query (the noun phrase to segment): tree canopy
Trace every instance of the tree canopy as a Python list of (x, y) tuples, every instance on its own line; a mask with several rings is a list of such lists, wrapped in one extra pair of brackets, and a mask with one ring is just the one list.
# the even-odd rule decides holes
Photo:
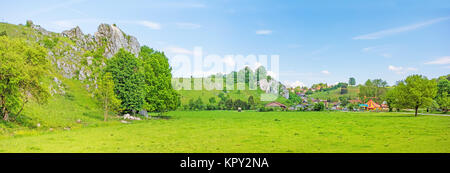
[(396, 98), (396, 105), (401, 108), (411, 108), (415, 109), (415, 116), (417, 116), (418, 108), (425, 107), (429, 106), (433, 102), (433, 98), (435, 98), (437, 91), (437, 86), (435, 80), (428, 80), (425, 76), (419, 75), (412, 75), (407, 77), (404, 81), (400, 81), (396, 87), (394, 93)]
[(360, 85), (359, 87), (360, 91), (359, 96), (361, 100), (366, 101), (367, 101), (367, 98), (370, 98), (377, 102), (380, 102), (386, 93), (387, 91), (387, 86), (388, 88), (387, 82), (381, 79), (377, 79), (371, 80), (370, 79), (366, 81), (364, 85)]
[(138, 111), (143, 108), (145, 92), (144, 87), (144, 77), (142, 73), (140, 68), (141, 64), (140, 60), (133, 55), (122, 48), (121, 50), (110, 59), (107, 61), (107, 65), (104, 72), (111, 73), (114, 83), (114, 91), (118, 99), (122, 101), (120, 107), (123, 113), (130, 113), (134, 111)]
[(177, 108), (180, 103), (179, 98), (179, 94), (173, 89), (171, 81), (172, 81), (172, 75), (171, 73), (172, 69), (169, 64), (167, 58), (164, 53), (156, 51), (146, 46), (142, 46), (140, 53), (140, 56), (143, 61), (143, 68), (145, 87), (145, 110), (156, 112), (163, 113), (169, 110), (173, 110)]
[(98, 87), (96, 91), (96, 95), (104, 109), (104, 121), (107, 121), (108, 113), (111, 110), (117, 112), (119, 109), (121, 101), (119, 100), (114, 92), (114, 83), (113, 79), (112, 74), (108, 72), (109, 73), (104, 73), (98, 83)]
[(450, 101), (449, 97), (450, 91), (450, 82), (445, 78), (443, 78), (439, 80), (437, 86), (437, 92), (436, 99), (435, 99), (437, 103), (442, 110), (443, 112), (447, 112), (450, 105)]
[(23, 40), (15, 39), (11, 39), (5, 36), (0, 36), (0, 110), (3, 120), (8, 121), (10, 113), (18, 116), (29, 99), (33, 99), (39, 103), (45, 103), (50, 95), (48, 89), (45, 85), (44, 78), (49, 72), (49, 62), (46, 58), (47, 53), (46, 49), (36, 44), (29, 43)]

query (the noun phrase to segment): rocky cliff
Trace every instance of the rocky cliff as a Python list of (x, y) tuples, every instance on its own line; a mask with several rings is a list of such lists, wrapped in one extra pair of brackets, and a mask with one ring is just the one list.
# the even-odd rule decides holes
[(77, 46), (86, 50), (90, 51), (104, 47), (105, 48), (104, 55), (106, 58), (110, 58), (121, 48), (123, 48), (137, 56), (140, 49), (140, 45), (136, 38), (132, 36), (126, 34), (116, 26), (107, 24), (101, 24), (98, 26), (98, 30), (93, 36), (89, 34), (85, 36), (78, 26), (70, 30), (64, 31), (62, 32), (62, 36), (67, 37), (76, 43)]
[[(125, 33), (115, 25), (104, 24), (100, 24), (97, 31), (92, 35), (83, 33), (80, 27), (78, 27), (58, 33), (51, 32), (46, 30), (40, 26), (35, 24), (31, 21), (27, 21), (26, 26), (23, 26), (22, 31), (23, 34), (19, 36), (29, 40), (37, 42), (49, 50), (48, 54), (49, 58), (56, 68), (58, 73), (63, 77), (72, 79), (77, 79), (85, 83), (87, 89), (95, 83), (97, 77), (95, 71), (99, 66), (106, 65), (104, 61), (95, 57), (94, 52), (100, 52), (105, 58), (109, 59), (122, 48), (132, 53), (137, 57), (140, 50), (140, 44), (136, 38)], [(63, 92), (59, 84), (55, 84), (57, 87), (50, 89), (57, 93), (59, 91)], [(55, 76), (54, 82), (59, 81)], [(16, 32), (20, 32), (19, 26)]]

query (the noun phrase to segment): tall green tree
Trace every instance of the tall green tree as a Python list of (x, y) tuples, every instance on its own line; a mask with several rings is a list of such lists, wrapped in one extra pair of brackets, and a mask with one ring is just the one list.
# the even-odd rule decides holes
[(356, 85), (356, 81), (354, 77), (350, 77), (349, 79), (349, 83), (347, 83), (351, 86), (352, 86)]
[(254, 109), (256, 105), (254, 98), (252, 95), (250, 95), (247, 102), (248, 102), (249, 109)]
[(389, 112), (392, 112), (393, 108), (398, 108), (400, 107), (395, 104), (398, 103), (398, 99), (396, 89), (392, 89), (388, 91), (387, 91), (386, 95), (383, 98), (384, 102), (385, 100), (389, 110)]
[(437, 85), (437, 95), (435, 99), (437, 103), (443, 112), (448, 112), (448, 108), (450, 105), (450, 83), (447, 79), (443, 78), (444, 79), (440, 79)]
[(428, 80), (425, 76), (419, 75), (412, 75), (407, 77), (404, 81), (400, 81), (396, 87), (394, 93), (395, 91), (397, 99), (395, 104), (403, 108), (411, 108), (415, 109), (415, 116), (417, 116), (418, 110), (419, 108), (428, 106), (433, 103), (433, 98), (435, 98), (437, 91), (437, 85), (435, 80)]
[(107, 61), (107, 65), (104, 72), (111, 73), (113, 78), (114, 84), (114, 91), (118, 99), (121, 100), (121, 104), (120, 108), (123, 113), (130, 113), (134, 111), (140, 111), (143, 107), (145, 94), (144, 87), (144, 77), (140, 68), (141, 64), (140, 60), (133, 55), (122, 48), (112, 58)]
[(170, 110), (175, 110), (180, 103), (179, 94), (173, 89), (171, 81), (172, 81), (172, 75), (171, 73), (172, 69), (169, 64), (167, 58), (163, 52), (154, 51), (154, 50), (146, 46), (141, 47), (140, 56), (143, 61), (143, 67), (145, 86), (145, 107), (148, 111), (159, 112), (161, 115)]
[(45, 84), (44, 79), (50, 71), (50, 65), (48, 60), (46, 59), (47, 53), (46, 49), (36, 44), (28, 43), (25, 40), (11, 39), (5, 36), (0, 36), (0, 112), (3, 120), (8, 121), (11, 113), (12, 114), (19, 116), (25, 105), (30, 99), (34, 99), (38, 103), (45, 103), (50, 95), (47, 87)]
[(377, 79), (371, 80), (370, 79), (366, 81), (364, 85), (360, 85), (359, 87), (360, 91), (359, 96), (361, 100), (365, 101), (369, 100), (366, 98), (370, 98), (372, 99), (376, 102), (381, 102), (387, 91), (387, 82), (381, 79)]
[(104, 109), (104, 121), (107, 121), (107, 119), (109, 111), (113, 111), (115, 112), (119, 111), (119, 109), (121, 101), (117, 98), (115, 93), (114, 92), (114, 83), (113, 78), (111, 73), (105, 73), (101, 78), (98, 83), (98, 87), (96, 91), (96, 95)]

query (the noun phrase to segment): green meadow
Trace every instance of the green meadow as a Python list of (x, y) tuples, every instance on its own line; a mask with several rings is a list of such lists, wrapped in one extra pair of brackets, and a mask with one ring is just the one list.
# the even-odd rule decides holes
[(134, 121), (130, 124), (114, 123), (76, 128), (69, 130), (38, 130), (34, 133), (29, 133), (22, 135), (11, 135), (0, 137), (0, 152), (108, 152), (121, 153), (126, 152), (173, 153), (208, 153), (212, 152), (249, 153), (259, 152), (268, 153), (312, 153), (343, 152), (347, 153), (372, 152), (380, 153), (405, 152), (421, 153), (426, 152), (450, 152), (450, 117), (425, 115), (416, 117), (410, 114), (388, 113), (353, 112), (265, 112), (209, 111), (177, 111), (169, 113), (167, 117), (153, 118), (148, 120)]

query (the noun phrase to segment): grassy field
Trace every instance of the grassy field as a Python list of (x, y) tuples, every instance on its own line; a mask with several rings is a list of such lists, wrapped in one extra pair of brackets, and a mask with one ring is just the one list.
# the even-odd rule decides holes
[(256, 112), (204, 111), (202, 112), (169, 112), (169, 119), (155, 119), (143, 121), (135, 121), (130, 124), (113, 123), (107, 126), (96, 127), (92, 126), (65, 131), (42, 132), (35, 134), (12, 136), (0, 139), (0, 152), (190, 152), (289, 152), (421, 152), (450, 152), (450, 117), (436, 116), (416, 116), (394, 113), (357, 113), (335, 112)]

